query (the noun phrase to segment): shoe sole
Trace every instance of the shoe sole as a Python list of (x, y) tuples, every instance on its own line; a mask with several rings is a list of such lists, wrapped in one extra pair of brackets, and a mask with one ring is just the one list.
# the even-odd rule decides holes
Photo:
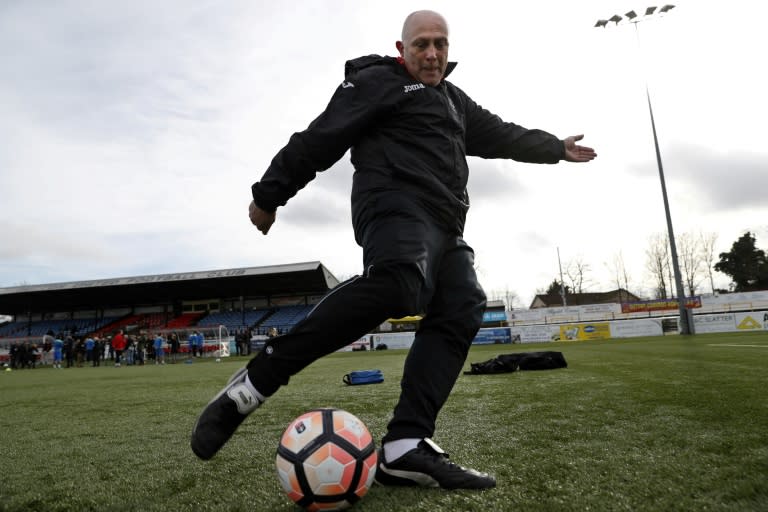
[(416, 486), (436, 488), (440, 487), (439, 482), (432, 477), (424, 473), (412, 471), (396, 470), (386, 468), (383, 463), (380, 463), (374, 479), (378, 484), (386, 486)]

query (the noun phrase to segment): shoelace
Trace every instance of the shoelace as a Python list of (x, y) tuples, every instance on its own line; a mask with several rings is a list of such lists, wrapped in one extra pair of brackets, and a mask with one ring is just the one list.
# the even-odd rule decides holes
[(421, 449), (424, 451), (431, 457), (449, 466), (450, 470), (456, 470), (463, 471), (466, 469), (456, 464), (449, 459), (449, 455), (446, 453), (437, 453), (431, 450), (425, 449)]

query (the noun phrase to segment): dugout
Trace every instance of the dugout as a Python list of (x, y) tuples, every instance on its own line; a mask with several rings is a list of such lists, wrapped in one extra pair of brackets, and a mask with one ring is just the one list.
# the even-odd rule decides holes
[(47, 321), (86, 318), (100, 318), (111, 315), (153, 311), (176, 315), (188, 312), (234, 311), (291, 304), (314, 304), (330, 289), (338, 284), (336, 277), (319, 261), (301, 263), (168, 274), (150, 275), (0, 288), (0, 315), (12, 316), (14, 323), (25, 321), (30, 324)]

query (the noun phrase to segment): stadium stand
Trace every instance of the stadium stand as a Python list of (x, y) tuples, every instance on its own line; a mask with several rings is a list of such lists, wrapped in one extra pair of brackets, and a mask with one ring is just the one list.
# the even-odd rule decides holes
[(0, 328), (0, 337), (40, 337), (49, 332), (56, 334), (66, 335), (85, 334), (91, 333), (97, 331), (106, 325), (114, 321), (114, 318), (105, 317), (100, 319), (63, 319), (53, 320), (23, 321), (11, 322)]
[(242, 329), (255, 328), (270, 312), (269, 308), (250, 311), (232, 311), (212, 313), (198, 321), (197, 325), (203, 327), (223, 325), (229, 330), (234, 332)]
[[(313, 304), (340, 282), (319, 261), (310, 262), (154, 275), (132, 276), (59, 283), (26, 285), (0, 288), (0, 318), (7, 316), (11, 319), (0, 322), (0, 350), (5, 350), (13, 344), (26, 342), (39, 343), (48, 331), (61, 335), (109, 337), (121, 328), (137, 336), (153, 332), (174, 332), (182, 338), (182, 348), (188, 334), (194, 329), (202, 330), (208, 339), (219, 325), (224, 325), (232, 334), (247, 331), (254, 335), (259, 327), (264, 334), (270, 325), (285, 329), (305, 316), (312, 306), (283, 306), (283, 304)], [(260, 327), (268, 319), (268, 326)]]
[(313, 307), (309, 305), (295, 305), (291, 306), (284, 306), (275, 309), (273, 313), (257, 326), (259, 334), (265, 334), (269, 329), (273, 327), (277, 329), (278, 333), (282, 333), (286, 331), (291, 327), (306, 317)]
[(184, 328), (197, 325), (198, 321), (206, 315), (206, 313), (185, 313), (172, 319), (167, 323), (165, 327), (169, 329)]

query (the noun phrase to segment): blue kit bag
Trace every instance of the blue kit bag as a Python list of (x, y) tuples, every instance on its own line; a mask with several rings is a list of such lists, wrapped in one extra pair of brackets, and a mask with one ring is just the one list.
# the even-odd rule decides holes
[(372, 369), (370, 370), (365, 370), (353, 371), (343, 376), (343, 382), (348, 385), (356, 385), (380, 383), (384, 381), (384, 377), (380, 369)]

